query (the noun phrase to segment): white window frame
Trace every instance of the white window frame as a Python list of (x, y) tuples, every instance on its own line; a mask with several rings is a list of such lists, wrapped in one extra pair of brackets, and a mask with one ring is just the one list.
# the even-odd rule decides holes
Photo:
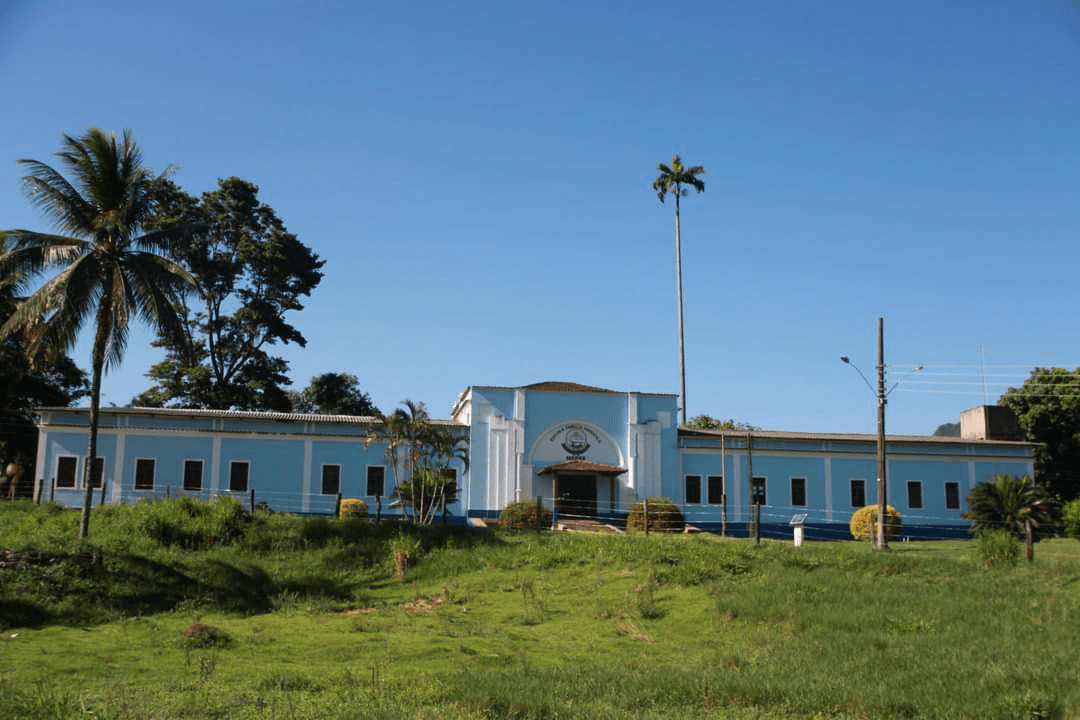
[[(320, 465), (320, 495), (329, 497), (342, 494), (342, 465), (339, 463), (324, 463)], [(337, 467), (337, 490), (332, 493), (325, 492), (326, 484), (325, 472), (328, 467)]]
[[(79, 488), (81, 484), (80, 475), (81, 456), (77, 455), (63, 455), (57, 455), (53, 476), (56, 489), (70, 490)], [(59, 467), (61, 458), (74, 458), (75, 465), (72, 485), (59, 485), (60, 474)]]
[[(386, 497), (386, 482), (387, 474), (385, 465), (378, 465), (368, 464), (365, 469), (365, 497)], [(370, 481), (369, 472), (371, 468), (381, 468), (383, 472), (383, 491), (382, 495), (372, 495), (367, 492), (369, 488)]]
[[(804, 476), (791, 476), (789, 484), (789, 492), (791, 503), (791, 507), (808, 507), (808, 487), (809, 485), (808, 478)], [(802, 484), (803, 503), (800, 505), (794, 504), (794, 481), (801, 480)]]
[[(205, 467), (205, 461), (201, 458), (185, 458), (181, 464), (180, 488), (182, 492), (204, 492)], [(199, 477), (199, 487), (196, 489), (189, 489), (187, 486), (187, 469), (188, 463), (198, 463), (200, 468)]]
[[(229, 476), (228, 480), (229, 484), (228, 492), (233, 493), (244, 493), (248, 492), (251, 486), (251, 464), (250, 460), (244, 459), (233, 459), (229, 461)], [(244, 490), (232, 490), (232, 468), (234, 464), (243, 464), (247, 466), (247, 472), (245, 480), (245, 486)]]
[[(157, 459), (148, 457), (135, 457), (133, 465), (133, 480), (132, 489), (138, 492), (152, 492), (156, 486), (157, 464)], [(138, 475), (139, 463), (143, 461), (148, 461), (154, 464), (151, 474), (151, 483), (149, 487), (138, 487)]]

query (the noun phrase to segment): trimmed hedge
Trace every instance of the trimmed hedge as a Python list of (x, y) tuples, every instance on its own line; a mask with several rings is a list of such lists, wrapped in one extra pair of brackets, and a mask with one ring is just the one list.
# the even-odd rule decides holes
[(552, 522), (552, 513), (548, 508), (541, 506), (541, 516), (537, 518), (537, 503), (533, 501), (514, 502), (505, 508), (500, 514), (499, 521), (502, 527), (521, 529), (534, 529), (538, 527), (550, 528)]
[[(678, 507), (672, 500), (660, 497), (648, 499), (649, 510), (648, 515), (648, 525), (650, 531), (683, 530), (685, 526), (684, 517)], [(644, 501), (638, 501), (633, 505), (626, 522), (627, 529), (644, 529)]]
[[(851, 534), (855, 540), (869, 540), (872, 531), (876, 534), (876, 525), (879, 509), (879, 505), (866, 505), (852, 514), (849, 524)], [(886, 539), (891, 540), (898, 536), (902, 528), (902, 517), (892, 505), (886, 507)]]
[(343, 498), (340, 507), (340, 517), (348, 517), (367, 518), (369, 510), (367, 503), (363, 499), (353, 498)]

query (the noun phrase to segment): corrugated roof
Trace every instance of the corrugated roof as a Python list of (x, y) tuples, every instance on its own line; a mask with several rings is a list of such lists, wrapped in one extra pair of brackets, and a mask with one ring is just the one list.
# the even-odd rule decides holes
[[(355, 424), (369, 425), (381, 422), (380, 418), (373, 416), (289, 413), (282, 412), (205, 409), (126, 407), (106, 407), (99, 410), (101, 415), (143, 415), (148, 416), (222, 418), (281, 421), (286, 422)], [(89, 413), (89, 408), (81, 407), (43, 407), (34, 409), (38, 412), (64, 412)], [(430, 419), (432, 424), (457, 426), (461, 425), (450, 420)]]
[[(821, 433), (755, 430), (750, 433), (754, 438), (771, 439), (824, 440), (832, 441), (877, 442), (877, 434)], [(1025, 441), (975, 440), (962, 439), (958, 437), (928, 436), (894, 435), (886, 435), (886, 441), (892, 442), (951, 444), (1034, 445)], [(718, 437), (723, 436), (744, 440), (748, 433), (744, 430), (708, 430), (679, 427), (679, 436), (703, 436)]]

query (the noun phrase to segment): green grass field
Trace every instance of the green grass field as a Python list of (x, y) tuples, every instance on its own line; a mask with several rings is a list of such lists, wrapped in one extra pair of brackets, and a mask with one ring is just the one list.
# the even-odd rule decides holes
[[(190, 518), (172, 507), (107, 508), (95, 512), (91, 544), (75, 543), (76, 513), (17, 504), (0, 509), (0, 549), (46, 549), (58, 561), (0, 572), (0, 717), (9, 718), (1071, 718), (1080, 717), (1080, 542), (1055, 540), (1038, 543), (1035, 563), (1003, 571), (983, 568), (971, 542), (896, 543), (888, 554), (854, 543), (762, 543), (703, 535), (602, 536), (426, 529), (278, 516)], [(217, 643), (181, 639), (194, 622), (214, 626), (228, 635)], [(408, 549), (413, 560), (403, 579), (394, 577), (394, 551)], [(177, 527), (192, 522), (199, 532), (168, 530), (170, 516)]]

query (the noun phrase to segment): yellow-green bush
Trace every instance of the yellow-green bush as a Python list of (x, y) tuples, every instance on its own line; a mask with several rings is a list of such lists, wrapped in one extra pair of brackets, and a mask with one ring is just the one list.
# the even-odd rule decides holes
[(549, 528), (552, 523), (552, 512), (547, 508), (540, 505), (540, 516), (538, 517), (537, 505), (536, 501), (523, 501), (510, 504), (500, 513), (499, 522), (502, 527), (521, 529), (533, 529), (539, 527)]
[[(856, 540), (864, 540), (871, 539), (871, 533), (876, 534), (876, 523), (879, 510), (879, 506), (875, 504), (866, 506), (854, 512), (851, 517), (849, 524), (849, 528), (852, 535)], [(887, 539), (891, 540), (899, 534), (902, 528), (902, 517), (891, 504), (887, 508), (886, 533)]]
[[(665, 498), (648, 498), (648, 523), (650, 531), (655, 530), (682, 530), (685, 524), (683, 515), (676, 504), (672, 500)], [(641, 500), (633, 504), (625, 526), (629, 529), (644, 529), (644, 504)]]
[(366, 518), (368, 515), (368, 506), (365, 500), (357, 498), (344, 498), (341, 500), (340, 513), (341, 517), (349, 517)]

